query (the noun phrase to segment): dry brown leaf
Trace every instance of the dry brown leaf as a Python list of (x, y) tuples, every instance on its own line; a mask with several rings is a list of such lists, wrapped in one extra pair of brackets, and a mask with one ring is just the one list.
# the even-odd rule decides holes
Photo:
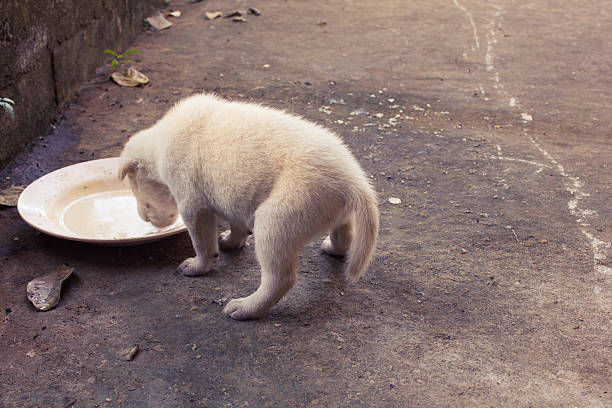
[(111, 74), (112, 79), (121, 86), (129, 87), (133, 87), (148, 83), (149, 81), (148, 77), (141, 73), (135, 69), (130, 67), (125, 73), (115, 72)]
[(147, 18), (148, 23), (157, 31), (160, 31), (168, 28), (172, 26), (172, 23), (167, 20), (161, 13), (157, 13), (159, 14)]
[(0, 191), (0, 205), (9, 207), (13, 207), (17, 206), (18, 199), (20, 195), (27, 186), (28, 185), (21, 185), (17, 186), (13, 186), (6, 189)]
[(134, 345), (134, 346), (124, 350), (119, 351), (119, 359), (126, 361), (132, 361), (138, 352), (139, 351), (139, 347), (138, 345)]
[(224, 18), (240, 17), (241, 16), (246, 15), (246, 12), (241, 10), (234, 10), (227, 12), (224, 16)]
[(214, 20), (215, 19), (223, 16), (223, 13), (220, 11), (217, 11), (213, 12), (207, 12), (205, 13), (206, 19), (210, 20)]
[(45, 311), (49, 310), (59, 303), (62, 283), (72, 274), (73, 268), (64, 265), (52, 272), (30, 281), (27, 285), (27, 296), (28, 298), (38, 310)]

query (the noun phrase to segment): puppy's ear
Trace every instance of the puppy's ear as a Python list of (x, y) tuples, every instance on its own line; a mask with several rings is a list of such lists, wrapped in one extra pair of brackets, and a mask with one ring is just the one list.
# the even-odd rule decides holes
[(132, 161), (133, 162), (126, 162), (121, 165), (119, 172), (119, 179), (122, 180), (125, 178), (128, 173), (135, 174), (136, 171), (138, 166), (137, 163)]

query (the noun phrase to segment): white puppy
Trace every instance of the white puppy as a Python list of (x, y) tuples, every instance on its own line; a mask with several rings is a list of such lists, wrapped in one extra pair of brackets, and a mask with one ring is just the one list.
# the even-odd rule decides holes
[[(180, 213), (188, 229), (197, 257), (186, 259), (179, 267), (179, 271), (190, 276), (203, 274), (210, 270), (220, 248), (228, 250), (242, 248), (251, 230), (254, 235), (256, 255), (262, 269), (260, 286), (252, 295), (229, 302), (223, 311), (234, 319), (257, 318), (277, 302), (296, 283), (299, 252), (306, 243), (323, 232), (332, 231), (322, 245), (323, 250), (334, 255), (348, 255), (347, 275), (349, 281), (356, 282), (369, 264), (374, 251), (378, 229), (378, 212), (375, 193), (355, 158), (337, 136), (320, 126), (281, 111), (254, 104), (226, 101), (212, 95), (200, 94), (181, 101), (153, 126), (136, 134), (128, 141), (121, 155), (120, 175), (122, 179), (127, 175), (138, 202), (138, 210), (141, 217), (159, 227), (170, 225)], [(231, 229), (217, 238), (216, 216), (229, 220)]]

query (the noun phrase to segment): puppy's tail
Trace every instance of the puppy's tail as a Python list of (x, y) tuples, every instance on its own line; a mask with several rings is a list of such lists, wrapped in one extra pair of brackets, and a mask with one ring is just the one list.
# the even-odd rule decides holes
[(369, 185), (365, 188), (361, 188), (353, 194), (353, 198), (350, 204), (350, 208), (354, 214), (354, 220), (353, 237), (350, 248), (348, 252), (348, 264), (346, 268), (347, 279), (351, 282), (356, 282), (365, 271), (370, 264), (375, 248), (379, 225), (379, 216), (376, 195), (373, 189)]

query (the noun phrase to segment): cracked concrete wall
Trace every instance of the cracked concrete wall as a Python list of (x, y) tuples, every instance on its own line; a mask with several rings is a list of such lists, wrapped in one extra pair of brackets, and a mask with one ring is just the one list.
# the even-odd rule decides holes
[(157, 8), (164, 4), (164, 0), (105, 0), (90, 2), (74, 0), (3, 0), (0, 4), (0, 97), (7, 97), (15, 100), (15, 120), (11, 119), (7, 113), (0, 109), (0, 169), (33, 138), (42, 134), (58, 114), (78, 92), (82, 84), (94, 74), (96, 68), (108, 61), (108, 55), (102, 52), (106, 49), (123, 50), (135, 36), (145, 28), (143, 20)]

